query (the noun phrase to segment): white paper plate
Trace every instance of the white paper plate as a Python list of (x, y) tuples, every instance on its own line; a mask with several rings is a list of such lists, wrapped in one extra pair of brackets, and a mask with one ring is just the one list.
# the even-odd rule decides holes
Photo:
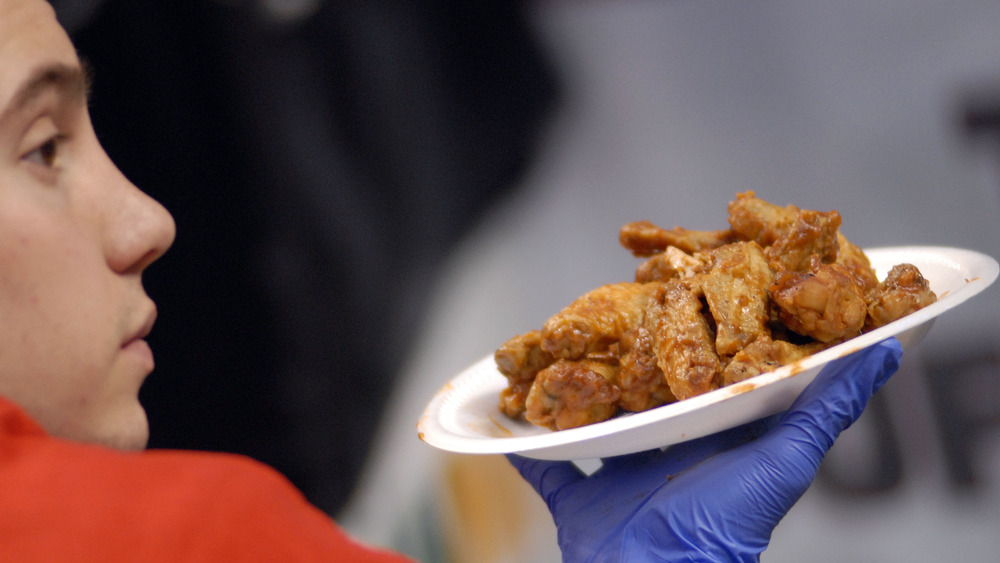
[(494, 454), (515, 453), (533, 458), (553, 460), (580, 460), (626, 454), (661, 447), (710, 434), (780, 412), (788, 408), (802, 390), (828, 362), (874, 344), (891, 336), (898, 338), (905, 349), (913, 346), (923, 338), (937, 316), (965, 301), (985, 289), (998, 277), (998, 262), (992, 258), (974, 251), (943, 247), (885, 247), (865, 250), (880, 279), (897, 263), (913, 263), (930, 282), (939, 299), (934, 304), (890, 324), (771, 372), (689, 399), (579, 428), (553, 431), (510, 419), (498, 411), (498, 397), (507, 380), (498, 371), (490, 354), (451, 380), (433, 397), (417, 425), (419, 437), (432, 446), (449, 451), (472, 454)]

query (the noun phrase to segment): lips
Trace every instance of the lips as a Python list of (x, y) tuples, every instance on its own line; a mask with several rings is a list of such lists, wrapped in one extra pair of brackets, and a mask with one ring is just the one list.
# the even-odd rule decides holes
[(145, 338), (151, 331), (157, 316), (157, 312), (154, 305), (145, 317), (141, 325), (126, 339), (122, 345), (122, 350), (127, 354), (137, 359), (147, 371), (152, 371), (154, 364), (154, 360), (152, 351)]
[(121, 348), (127, 354), (137, 359), (141, 364), (147, 373), (152, 371), (155, 365), (153, 354), (151, 349), (146, 341), (142, 339), (133, 339)]

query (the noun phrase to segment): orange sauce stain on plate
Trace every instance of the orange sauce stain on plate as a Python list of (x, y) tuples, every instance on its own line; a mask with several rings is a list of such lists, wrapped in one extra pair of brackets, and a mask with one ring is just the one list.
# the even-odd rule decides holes
[(731, 395), (736, 395), (748, 392), (754, 390), (759, 386), (757, 384), (749, 382), (739, 382), (741, 383), (736, 383), (727, 387)]
[(489, 418), (500, 432), (500, 436), (505, 437), (513, 437), (513, 432), (499, 422), (491, 415)]

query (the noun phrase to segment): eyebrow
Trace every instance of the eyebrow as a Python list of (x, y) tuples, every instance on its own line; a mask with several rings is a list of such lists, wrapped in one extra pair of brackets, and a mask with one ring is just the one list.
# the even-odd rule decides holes
[(79, 66), (70, 65), (59, 63), (41, 67), (32, 73), (15, 92), (6, 106), (0, 114), (0, 122), (4, 121), (12, 114), (24, 108), (51, 89), (55, 89), (60, 95), (68, 99), (78, 99), (85, 102), (89, 95), (91, 80), (91, 75), (85, 62), (81, 61)]

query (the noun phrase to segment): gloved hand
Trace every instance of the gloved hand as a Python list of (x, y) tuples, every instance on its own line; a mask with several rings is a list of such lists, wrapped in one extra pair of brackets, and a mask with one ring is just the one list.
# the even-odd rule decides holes
[(872, 394), (897, 370), (902, 352), (898, 341), (893, 338), (827, 365), (785, 413), (670, 448), (605, 459), (602, 467), (588, 477), (570, 462), (540, 461), (513, 455), (507, 456), (522, 475), (546, 501), (557, 527), (559, 544), (566, 562), (685, 561), (759, 561), (759, 554), (767, 547), (773, 529), (812, 483), (820, 463), (838, 435), (859, 417)]

